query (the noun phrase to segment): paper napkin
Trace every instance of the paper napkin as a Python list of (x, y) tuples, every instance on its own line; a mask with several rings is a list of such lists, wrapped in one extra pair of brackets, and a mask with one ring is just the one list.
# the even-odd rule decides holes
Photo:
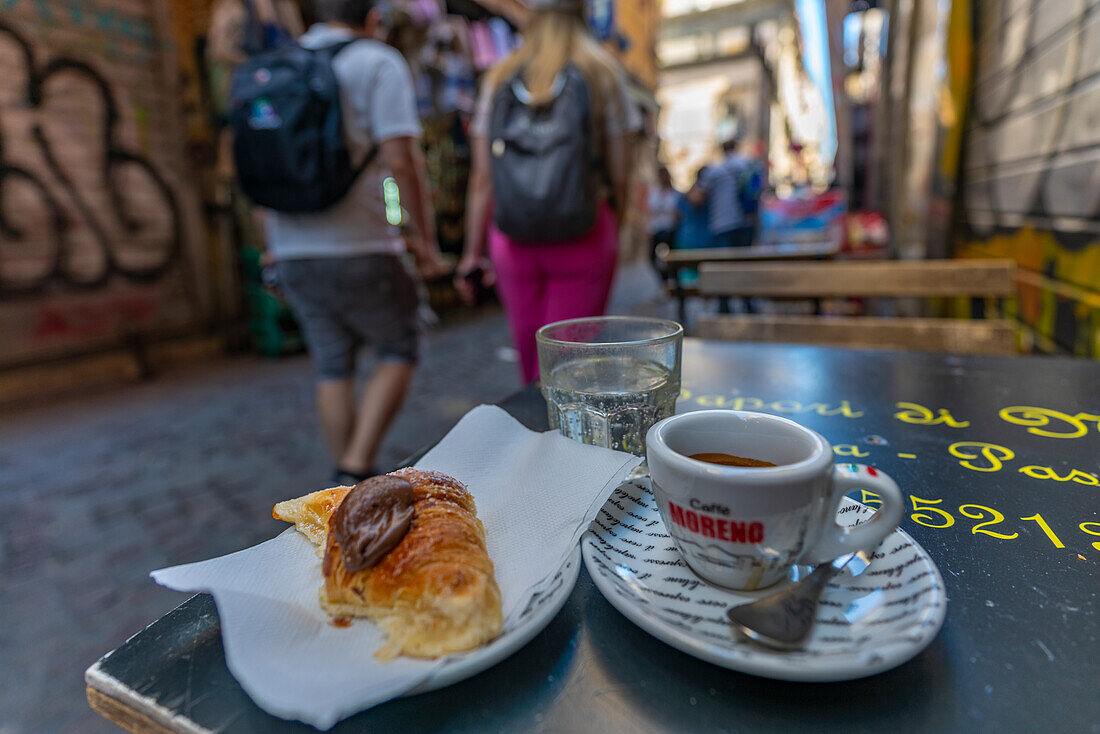
[[(217, 603), (228, 667), (257, 705), (272, 714), (328, 729), (342, 718), (415, 689), (445, 663), (402, 657), (380, 664), (372, 655), (384, 642), (384, 634), (364, 619), (347, 628), (335, 628), (317, 602), (322, 578), (319, 557), (306, 539), (291, 528), (270, 541), (217, 559), (154, 571), (153, 579), (174, 590), (210, 592)], [(468, 485), (487, 533), (487, 546), (502, 593), (505, 638), (532, 596), (550, 582), (604, 502), (641, 459), (622, 452), (579, 444), (554, 432), (536, 433), (526, 429), (499, 407), (479, 406), (466, 415), (415, 467), (445, 472)], [(302, 495), (323, 487), (303, 487)]]

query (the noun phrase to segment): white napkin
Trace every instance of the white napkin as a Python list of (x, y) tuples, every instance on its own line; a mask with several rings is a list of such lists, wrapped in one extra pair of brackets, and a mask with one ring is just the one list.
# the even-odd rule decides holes
[[(445, 663), (401, 657), (386, 663), (377, 662), (372, 653), (384, 643), (384, 635), (366, 620), (357, 620), (350, 629), (333, 628), (319, 605), (320, 561), (312, 545), (292, 528), (268, 542), (219, 558), (152, 572), (155, 582), (179, 591), (205, 591), (213, 594), (219, 611), (227, 666), (258, 706), (272, 714), (327, 729), (346, 716), (394, 698), (417, 687)], [(465, 482), (475, 499), (479, 515), (486, 528), (488, 549), (502, 594), (504, 625), (501, 638), (507, 636), (533, 594), (550, 582), (604, 502), (641, 459), (622, 452), (579, 444), (553, 432), (530, 432), (499, 407), (479, 406), (466, 415), (415, 467), (440, 471)]]

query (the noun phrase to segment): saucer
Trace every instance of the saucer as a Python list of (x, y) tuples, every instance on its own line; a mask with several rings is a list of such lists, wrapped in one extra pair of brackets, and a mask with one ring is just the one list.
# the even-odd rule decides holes
[[(725, 610), (783, 589), (789, 579), (762, 591), (744, 592), (723, 589), (703, 581), (687, 566), (666, 531), (646, 478), (616, 488), (582, 539), (582, 555), (590, 576), (605, 598), (627, 618), (662, 641), (696, 657), (733, 670), (774, 679), (818, 682), (852, 680), (889, 670), (913, 658), (933, 640), (944, 622), (947, 599), (941, 574), (925, 550), (903, 530), (894, 530), (876, 549), (871, 563), (856, 577), (846, 568), (829, 583), (822, 597), (813, 634), (802, 650), (776, 651), (748, 641), (728, 620)], [(873, 509), (844, 497), (836, 521), (846, 527), (873, 513)], [(805, 574), (807, 567), (795, 567), (791, 576)]]

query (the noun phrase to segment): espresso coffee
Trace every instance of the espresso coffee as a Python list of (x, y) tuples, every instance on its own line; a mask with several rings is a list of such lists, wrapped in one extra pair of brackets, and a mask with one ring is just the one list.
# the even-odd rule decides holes
[(700, 453), (689, 455), (689, 458), (704, 462), (727, 466), (758, 468), (773, 467), (778, 466), (774, 463), (762, 460), (718, 452), (712, 453)]

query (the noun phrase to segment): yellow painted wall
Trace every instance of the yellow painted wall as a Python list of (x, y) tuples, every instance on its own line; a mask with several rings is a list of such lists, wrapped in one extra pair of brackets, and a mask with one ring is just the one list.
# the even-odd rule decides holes
[(1053, 232), (1024, 227), (1012, 232), (993, 236), (986, 239), (960, 243), (956, 253), (962, 257), (1006, 257), (1015, 260), (1021, 269), (1016, 316), (1027, 329), (1036, 349), (1048, 352), (1066, 352), (1100, 359), (1100, 239), (1077, 250), (1070, 250), (1060, 243)]
[(623, 53), (615, 53), (629, 73), (640, 79), (651, 89), (655, 88), (657, 81), (656, 50), (657, 37), (660, 23), (660, 10), (658, 0), (616, 0), (615, 13), (616, 27), (630, 42), (630, 47)]
[[(993, 0), (975, 0), (974, 85), (964, 139), (955, 253), (963, 257), (1009, 257), (1022, 269), (1018, 315), (1038, 349), (1100, 358), (1100, 128), (1094, 123), (1098, 103), (1094, 82), (1100, 69), (1100, 34), (1095, 33), (1095, 13), (1076, 3), (1009, 4)], [(1025, 39), (1022, 43), (1005, 44), (1004, 38)]]

